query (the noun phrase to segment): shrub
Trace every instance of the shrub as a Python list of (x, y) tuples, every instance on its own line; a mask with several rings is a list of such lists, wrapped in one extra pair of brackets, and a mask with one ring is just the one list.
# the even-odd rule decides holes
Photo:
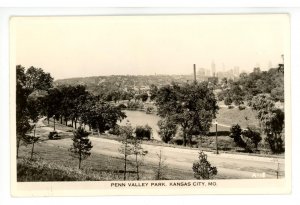
[(235, 107), (233, 105), (229, 105), (228, 108), (229, 109), (233, 109)]
[(242, 131), (241, 127), (237, 124), (235, 125), (233, 125), (230, 129), (231, 134), (229, 135), (232, 139), (233, 137), (233, 139), (237, 146), (244, 148), (246, 148), (247, 144), (244, 141), (241, 136), (242, 135)]
[(143, 139), (145, 138), (149, 140), (151, 139), (152, 132), (152, 128), (148, 125), (144, 125), (146, 126), (136, 126), (135, 132), (137, 139)]
[(120, 135), (121, 134), (120, 127), (120, 126), (116, 124), (115, 126), (108, 131), (109, 134), (116, 135)]
[(179, 138), (171, 140), (171, 142), (177, 145), (183, 145), (183, 139), (177, 139)]
[(52, 131), (51, 133), (50, 131), (48, 137), (50, 140), (55, 139), (59, 139), (60, 137), (56, 131)]
[(153, 112), (154, 108), (153, 106), (149, 106), (148, 108), (147, 106), (146, 113), (148, 114)]
[(207, 160), (207, 156), (202, 150), (199, 154), (199, 162), (194, 162), (192, 168), (194, 172), (194, 177), (197, 179), (210, 179), (217, 175), (217, 168), (212, 166), (211, 165), (209, 161)]
[(246, 109), (246, 106), (242, 104), (238, 106), (239, 110), (243, 110)]
[[(250, 139), (251, 143), (253, 143), (254, 146), (256, 150), (257, 150), (259, 142), (262, 140), (262, 137), (261, 137), (259, 132), (254, 130), (253, 128), (248, 127), (246, 131), (245, 129), (242, 133), (243, 136), (249, 139)], [(251, 146), (251, 145), (248, 144), (247, 147), (249, 147), (250, 150)]]
[(143, 103), (138, 101), (134, 102), (135, 101), (129, 101), (127, 104), (127, 108), (132, 109), (143, 109), (144, 107)]
[(159, 132), (158, 132), (163, 142), (167, 143), (175, 136), (177, 129), (177, 128), (176, 124), (169, 121), (169, 120), (165, 118), (160, 120), (159, 120), (157, 124), (158, 124), (159, 130)]
[(232, 103), (232, 99), (230, 97), (226, 97), (224, 100), (224, 104), (227, 105), (231, 105)]

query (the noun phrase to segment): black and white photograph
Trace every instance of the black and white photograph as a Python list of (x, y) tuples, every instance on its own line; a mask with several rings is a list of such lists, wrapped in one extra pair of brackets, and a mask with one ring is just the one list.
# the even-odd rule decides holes
[(290, 97), (289, 79), (290, 75), (290, 20), (288, 14), (225, 14), (203, 15), (132, 15), (11, 17), (10, 22), (10, 46), (11, 50), (10, 73), (12, 117), (11, 147), (14, 183), (28, 189), (27, 183), (36, 183), (40, 186), (64, 182), (72, 189), (72, 182), (78, 189), (85, 189), (86, 185), (77, 182), (97, 184), (102, 194), (107, 190), (143, 190), (146, 195), (148, 190), (175, 190), (180, 193), (180, 188), (197, 193), (225, 187), (250, 189), (249, 194), (257, 190), (254, 184), (261, 184), (260, 188), (276, 193), (285, 191), (290, 182)]

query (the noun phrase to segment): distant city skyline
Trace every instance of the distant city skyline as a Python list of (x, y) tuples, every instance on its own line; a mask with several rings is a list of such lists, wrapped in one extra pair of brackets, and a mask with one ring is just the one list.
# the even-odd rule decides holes
[(277, 14), (275, 15), (208, 15), (124, 16), (74, 17), (12, 17), (11, 22), (12, 40), (15, 52), (15, 61), (16, 65), (20, 64), (27, 68), (31, 66), (39, 67), (50, 73), (56, 79), (79, 77), (116, 75), (192, 74), (193, 64), (200, 68), (211, 69), (212, 61), (215, 66), (215, 72), (239, 68), (239, 72), (251, 72), (258, 63), (262, 70), (268, 70), (270, 65), (275, 66), (282, 61), (281, 57), (288, 49), (289, 15)]

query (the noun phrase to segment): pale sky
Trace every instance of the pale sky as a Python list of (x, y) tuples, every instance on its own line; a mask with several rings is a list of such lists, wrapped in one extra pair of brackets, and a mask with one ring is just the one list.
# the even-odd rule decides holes
[(267, 69), (270, 63), (274, 66), (281, 62), (281, 55), (286, 53), (289, 48), (289, 15), (168, 15), (166, 16), (110, 16), (88, 17), (15, 17), (11, 19), (12, 39), (16, 54), (16, 63), (28, 67), (33, 66), (42, 68), (56, 79), (79, 77), (111, 75), (145, 75), (164, 74), (191, 74), (194, 62), (200, 68), (211, 69), (211, 62), (215, 62), (217, 71), (223, 71), (223, 65), (227, 70), (239, 65), (240, 70), (251, 71), (258, 63), (263, 71)]

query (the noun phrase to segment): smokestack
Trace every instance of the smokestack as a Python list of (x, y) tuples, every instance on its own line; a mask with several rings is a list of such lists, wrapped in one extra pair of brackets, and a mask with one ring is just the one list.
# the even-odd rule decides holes
[(193, 64), (194, 68), (194, 81), (196, 84), (196, 64)]

